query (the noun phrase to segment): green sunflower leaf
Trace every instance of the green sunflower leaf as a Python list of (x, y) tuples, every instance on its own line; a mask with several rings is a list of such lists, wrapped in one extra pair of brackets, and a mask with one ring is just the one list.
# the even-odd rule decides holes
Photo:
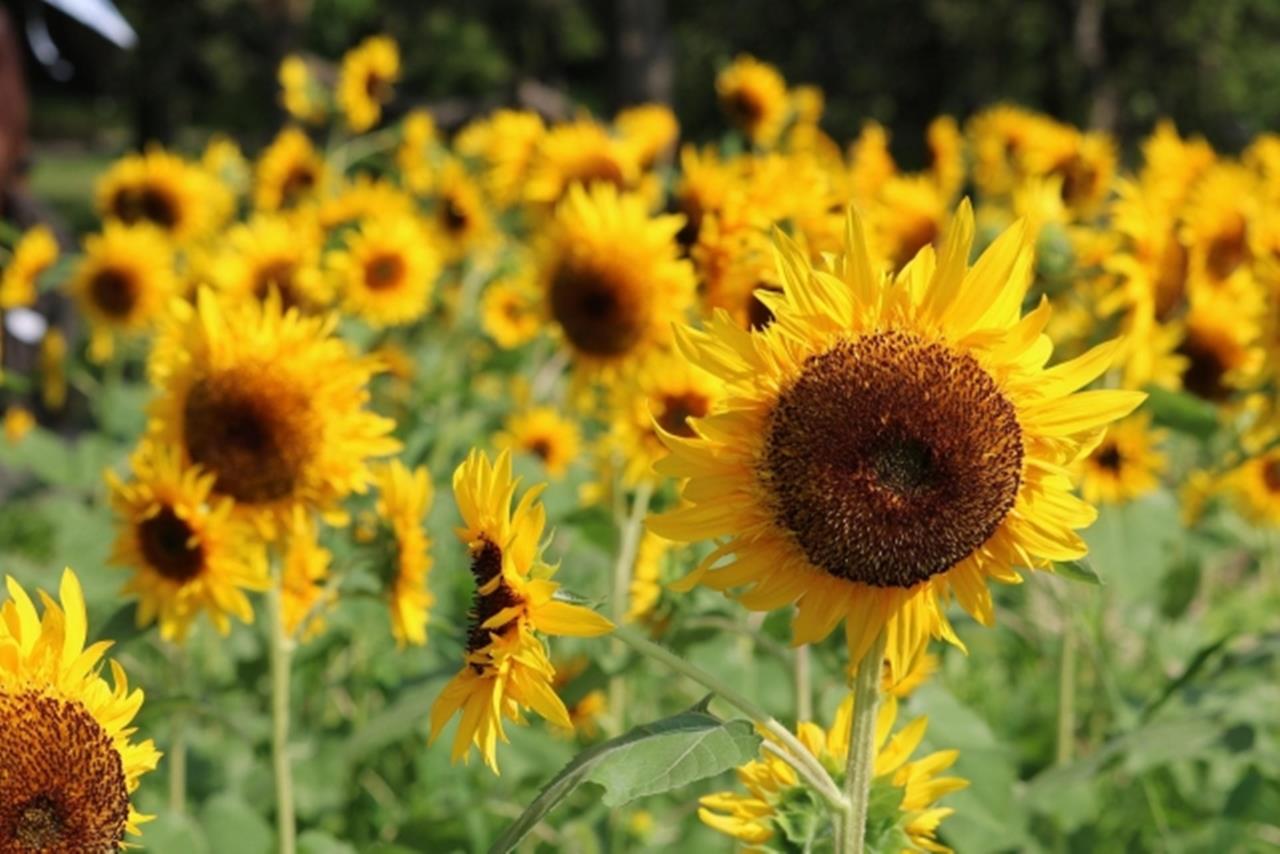
[(1087, 560), (1082, 559), (1074, 561), (1054, 562), (1054, 572), (1059, 575), (1070, 580), (1098, 586), (1102, 585), (1103, 581)]
[(1144, 389), (1148, 395), (1146, 405), (1151, 412), (1156, 424), (1202, 439), (1208, 438), (1217, 430), (1219, 423), (1218, 409), (1212, 404), (1186, 392), (1171, 391), (1167, 389), (1152, 386)]
[(690, 711), (637, 727), (618, 737), (583, 751), (547, 784), (521, 815), (504, 832), (490, 849), (492, 854), (511, 851), (552, 809), (584, 782), (593, 782), (605, 788), (603, 803), (609, 807), (615, 807), (640, 797), (666, 792), (731, 769), (756, 757), (761, 739), (750, 722), (745, 720), (723, 721), (707, 713), (700, 705)]

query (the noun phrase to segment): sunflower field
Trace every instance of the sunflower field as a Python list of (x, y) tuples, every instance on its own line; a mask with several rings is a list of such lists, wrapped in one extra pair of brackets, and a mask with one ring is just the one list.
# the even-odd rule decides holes
[(4, 325), (0, 521), (0, 852), (348, 853), (469, 852), (1255, 852), (1280, 850), (1280, 138), (1266, 133), (1231, 155), (1163, 121), (1131, 152), (1110, 138), (1007, 103), (929, 124), (925, 169), (899, 167), (886, 128), (869, 121), (852, 141), (823, 131), (824, 93), (742, 54), (712, 81), (725, 123), (718, 140), (682, 143), (677, 115), (659, 103), (553, 121), (527, 110), (496, 108), (446, 133), (428, 110), (393, 111), (402, 58), (392, 38), (362, 40), (331, 69), (294, 54), (277, 69), (285, 126), (258, 152), (216, 135), (199, 151), (153, 147), (121, 157), (96, 179), (94, 231), (62, 246), (49, 228), (0, 225), (0, 303)]

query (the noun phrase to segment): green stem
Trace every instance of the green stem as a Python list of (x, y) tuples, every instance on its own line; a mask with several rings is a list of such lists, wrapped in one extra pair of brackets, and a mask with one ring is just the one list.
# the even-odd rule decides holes
[(798, 722), (812, 720), (813, 715), (812, 710), (811, 665), (810, 648), (808, 644), (802, 644), (794, 649), (794, 669), (796, 700), (796, 713)]
[[(615, 625), (621, 625), (627, 617), (630, 582), (645, 518), (652, 493), (652, 485), (646, 482), (639, 486), (633, 498), (630, 512), (621, 524), (619, 551), (612, 574), (611, 615)], [(609, 705), (617, 732), (621, 733), (626, 728), (626, 684), (620, 673), (615, 673), (609, 679)]]
[(841, 854), (864, 854), (870, 790), (876, 757), (875, 731), (879, 702), (879, 689), (887, 633), (882, 629), (859, 663), (854, 681), (854, 696), (844, 788), (845, 799), (848, 805), (845, 815), (845, 827), (839, 835), (842, 841)]
[(278, 847), (280, 854), (296, 854), (296, 826), (291, 765), (288, 750), (290, 715), (290, 661), (292, 654), (292, 641), (287, 635), (283, 622), (282, 595), (282, 579), (278, 568), (269, 594), (270, 624), (270, 652), (272, 727), (272, 750), (276, 792)]
[(833, 812), (843, 813), (847, 806), (844, 798), (826, 770), (798, 738), (754, 702), (718, 678), (676, 655), (664, 647), (651, 641), (633, 627), (621, 625), (614, 629), (613, 637), (629, 646), (637, 652), (660, 663), (702, 685), (745, 714), (770, 735), (785, 749), (776, 749), (775, 753), (786, 760), (816, 793), (824, 799)]
[[(185, 814), (186, 808), (187, 751), (186, 734), (186, 705), (182, 704), (175, 709), (170, 720), (171, 726), (169, 751), (166, 758), (169, 778), (169, 803), (170, 811), (175, 814)], [(181, 691), (185, 690), (186, 665), (185, 648), (177, 647), (174, 651), (171, 660), (172, 677), (174, 689)]]
[(1076, 724), (1075, 709), (1076, 668), (1078, 637), (1069, 612), (1064, 615), (1063, 641), (1060, 661), (1056, 764), (1065, 765), (1073, 759)]

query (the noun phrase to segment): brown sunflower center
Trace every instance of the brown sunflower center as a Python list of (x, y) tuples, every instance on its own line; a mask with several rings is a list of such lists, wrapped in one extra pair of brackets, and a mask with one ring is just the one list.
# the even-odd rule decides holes
[(771, 416), (758, 473), (771, 494), (776, 521), (790, 531), (812, 564), (835, 577), (879, 587), (910, 587), (955, 566), (992, 536), (1013, 506), (1021, 480), (1023, 448), (1016, 411), (987, 372), (971, 356), (903, 332), (887, 330), (840, 343), (826, 353), (810, 357), (796, 380), (781, 394)]
[(552, 281), (550, 289), (550, 306), (552, 314), (573, 346), (591, 356), (604, 357), (618, 357), (630, 351), (642, 338), (647, 324), (649, 308), (643, 284), (628, 280), (621, 271), (604, 271), (565, 263), (559, 269)]
[(266, 364), (229, 369), (197, 380), (188, 393), (183, 412), (185, 444), (191, 459), (215, 475), (217, 491), (245, 503), (269, 502), (290, 496), (298, 485), (304, 469), (313, 454), (311, 406), (305, 391)]
[(551, 441), (545, 437), (539, 437), (532, 440), (528, 446), (528, 450), (545, 462), (551, 457), (553, 446)]
[(1118, 472), (1122, 467), (1124, 460), (1123, 456), (1117, 447), (1112, 443), (1106, 443), (1095, 453), (1095, 459), (1098, 466), (1111, 472)]
[(686, 253), (696, 244), (699, 236), (703, 214), (702, 204), (696, 195), (689, 193), (680, 197), (675, 206), (676, 212), (684, 215), (685, 219), (680, 229), (676, 235), (676, 240)]
[[(491, 642), (490, 633), (500, 633), (504, 630), (485, 628), (484, 623), (505, 609), (519, 605), (523, 599), (504, 581), (500, 580), (492, 591), (482, 594), (479, 590), (501, 575), (503, 556), (501, 548), (487, 539), (482, 539), (481, 547), (472, 553), (471, 569), (477, 588), (469, 621), (467, 651), (474, 652), (482, 649)], [(482, 669), (477, 665), (473, 665), (478, 670)]]
[(1170, 235), (1161, 253), (1155, 287), (1155, 308), (1157, 319), (1166, 320), (1182, 302), (1186, 289), (1186, 283), (1189, 267), (1189, 254), (1176, 235)]
[(1246, 234), (1246, 224), (1242, 216), (1212, 239), (1207, 252), (1206, 265), (1212, 276), (1217, 279), (1224, 279), (1236, 270), (1240, 265), (1248, 260), (1249, 250)]
[(297, 304), (294, 282), (297, 269), (295, 262), (289, 259), (274, 259), (261, 264), (255, 271), (253, 277), (253, 294), (259, 301), (264, 300), (273, 288), (279, 293), (283, 307), (287, 308)]
[(1098, 171), (1088, 160), (1078, 155), (1074, 155), (1053, 171), (1062, 177), (1060, 195), (1063, 202), (1068, 205), (1079, 204), (1089, 199), (1095, 191), (1099, 177)]
[(148, 564), (166, 578), (179, 583), (188, 582), (199, 575), (204, 565), (204, 549), (198, 542), (192, 543), (194, 532), (185, 520), (180, 518), (171, 507), (165, 506), (159, 513), (138, 524), (137, 535), (141, 552)]
[(129, 316), (137, 303), (139, 290), (136, 278), (131, 272), (118, 267), (104, 267), (93, 275), (88, 285), (89, 295), (94, 305), (106, 315), (114, 319), (121, 320)]
[(1262, 468), (1263, 481), (1268, 491), (1275, 493), (1280, 493), (1280, 457), (1272, 457), (1265, 462)]
[(171, 193), (159, 187), (151, 186), (125, 188), (116, 193), (111, 203), (111, 209), (115, 216), (123, 222), (131, 225), (143, 221), (150, 222), (166, 230), (171, 230), (177, 225), (179, 217), (178, 203)]
[(371, 258), (365, 265), (365, 284), (370, 290), (379, 291), (394, 289), (400, 285), (405, 272), (405, 266), (403, 258), (399, 254), (391, 253), (382, 253)]
[(129, 813), (129, 800), (121, 758), (108, 734), (83, 705), (34, 693), (0, 694), (0, 717), (6, 724), (0, 731), (0, 851), (102, 852), (119, 850)]
[(300, 162), (293, 165), (287, 174), (281, 188), (281, 196), (282, 206), (288, 207), (294, 205), (313, 190), (317, 182), (317, 172), (312, 165)]
[(904, 267), (926, 246), (933, 244), (940, 234), (939, 223), (933, 218), (926, 216), (915, 216), (906, 223), (904, 228), (899, 237), (893, 259), (896, 269), (900, 270)]
[(576, 182), (586, 186), (596, 183), (604, 183), (611, 184), (619, 188), (623, 188), (627, 182), (621, 164), (614, 158), (602, 153), (592, 155), (577, 164), (572, 175), (571, 183)]
[(470, 217), (466, 208), (451, 196), (447, 196), (442, 202), (440, 212), (441, 221), (445, 229), (451, 234), (458, 234), (465, 231), (470, 222)]
[(666, 433), (692, 439), (696, 434), (689, 422), (689, 418), (700, 418), (705, 416), (709, 408), (709, 402), (705, 395), (690, 391), (680, 394), (664, 395), (661, 402), (661, 414), (656, 418), (659, 425)]
[(741, 126), (750, 129), (761, 121), (765, 113), (765, 106), (762, 99), (756, 92), (741, 87), (728, 95), (723, 100), (724, 108), (732, 121)]
[(1230, 368), (1223, 353), (1209, 340), (1189, 333), (1186, 338), (1176, 351), (1187, 359), (1187, 366), (1182, 375), (1183, 387), (1188, 391), (1204, 399), (1217, 402), (1225, 400), (1231, 392), (1224, 379)]

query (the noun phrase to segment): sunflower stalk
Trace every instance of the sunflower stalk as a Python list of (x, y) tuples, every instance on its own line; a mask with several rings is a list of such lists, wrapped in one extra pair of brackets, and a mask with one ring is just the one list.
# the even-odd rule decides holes
[(873, 777), (876, 752), (875, 734), (879, 700), (879, 686), (887, 634), (882, 628), (859, 663), (854, 681), (854, 701), (850, 730), (844, 789), (847, 808), (844, 817), (844, 825), (837, 835), (840, 842), (838, 849), (843, 854), (864, 854), (871, 782)]
[(780, 746), (771, 748), (767, 742), (764, 747), (786, 761), (815, 793), (822, 797), (834, 814), (844, 814), (847, 810), (847, 802), (827, 771), (795, 735), (754, 702), (716, 677), (650, 640), (631, 626), (617, 625), (612, 636), (637, 652), (700, 684), (740, 711), (768, 733)]
[[(630, 512), (622, 520), (619, 549), (612, 576), (611, 615), (614, 625), (620, 625), (625, 621), (628, 609), (628, 598), (631, 576), (639, 545), (640, 537), (652, 494), (652, 484), (645, 482), (638, 487), (632, 501)], [(609, 681), (609, 701), (620, 733), (625, 727), (625, 682), (620, 674), (614, 674)]]
[[(184, 814), (186, 810), (187, 750), (186, 733), (187, 715), (186, 704), (177, 706), (170, 720), (171, 730), (167, 761), (169, 777), (169, 810), (176, 815)], [(172, 684), (178, 691), (185, 691), (186, 683), (186, 666), (187, 660), (185, 648), (178, 646), (173, 649), (171, 658)]]
[(296, 825), (292, 773), (288, 750), (290, 715), (290, 663), (292, 655), (292, 641), (285, 629), (283, 611), (283, 571), (277, 561), (272, 584), (269, 591), (270, 631), (270, 656), (272, 727), (272, 750), (276, 792), (278, 847), (280, 854), (296, 854)]

